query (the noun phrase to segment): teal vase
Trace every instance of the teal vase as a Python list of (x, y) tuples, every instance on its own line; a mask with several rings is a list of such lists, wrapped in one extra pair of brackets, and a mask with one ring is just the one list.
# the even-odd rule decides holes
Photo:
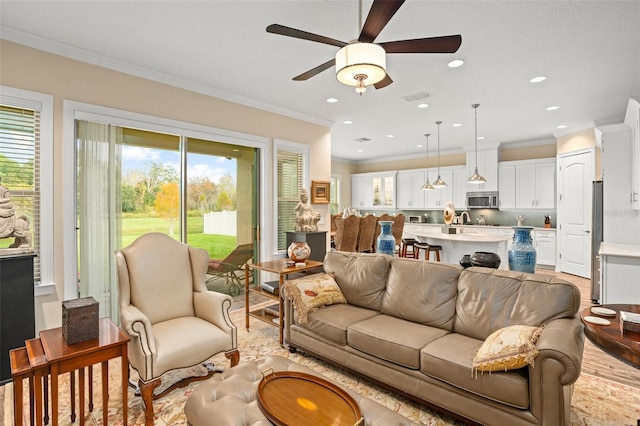
[(509, 270), (531, 273), (535, 273), (535, 269), (537, 257), (536, 249), (534, 247), (531, 235), (532, 226), (515, 226), (511, 228), (514, 230), (512, 248), (508, 250)]
[(392, 229), (393, 221), (379, 221), (381, 228), (381, 232), (377, 239), (377, 252), (387, 254), (393, 256), (395, 255), (395, 239), (392, 233)]

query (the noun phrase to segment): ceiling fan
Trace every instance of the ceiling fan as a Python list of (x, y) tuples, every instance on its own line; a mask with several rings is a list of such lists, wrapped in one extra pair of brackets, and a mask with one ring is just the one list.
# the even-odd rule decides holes
[[(386, 70), (386, 53), (454, 53), (459, 49), (462, 39), (461, 35), (454, 35), (395, 41), (380, 43), (374, 43), (376, 38), (406, 0), (374, 0), (358, 39), (349, 43), (277, 24), (270, 25), (266, 28), (267, 32), (316, 42), (340, 47), (334, 58), (293, 78), (296, 81), (304, 81), (336, 65), (336, 78), (343, 84), (354, 86), (360, 95), (365, 91), (367, 85), (372, 85), (377, 89), (385, 87), (393, 82)], [(360, 0), (360, 9), (363, 1)]]

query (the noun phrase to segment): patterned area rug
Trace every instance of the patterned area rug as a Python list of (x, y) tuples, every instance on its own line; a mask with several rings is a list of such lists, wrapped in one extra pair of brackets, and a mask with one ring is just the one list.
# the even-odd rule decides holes
[[(238, 327), (239, 348), (242, 362), (250, 361), (268, 354), (275, 354), (287, 357), (298, 363), (303, 364), (351, 389), (376, 401), (420, 424), (429, 425), (457, 425), (461, 424), (428, 408), (397, 395), (366, 380), (336, 368), (312, 357), (290, 353), (285, 349), (279, 347), (277, 328), (252, 318), (250, 332), (244, 328), (244, 311), (234, 311), (231, 316)], [(594, 426), (605, 425), (636, 425), (640, 415), (640, 393), (637, 389), (583, 373), (574, 386), (570, 424)], [(186, 399), (199, 383), (195, 382), (187, 387), (176, 390), (167, 396), (154, 402), (155, 425), (187, 425), (183, 410)], [(122, 425), (122, 414), (119, 361), (110, 362), (109, 382), (110, 386), (109, 425)], [(13, 412), (12, 383), (0, 387), (0, 424), (14, 425)], [(98, 379), (101, 374), (99, 364), (94, 369), (95, 391), (93, 412), (86, 415), (86, 425), (102, 425), (102, 398)], [(60, 425), (74, 424), (70, 421), (70, 405), (67, 374), (60, 381)], [(144, 425), (144, 415), (141, 399), (133, 395), (133, 389), (128, 389), (129, 425)], [(171, 372), (164, 382), (169, 383), (192, 373), (193, 369)], [(222, 354), (211, 359), (217, 366), (228, 368), (228, 362)], [(25, 401), (25, 412), (28, 413), (28, 402)], [(196, 370), (203, 371), (202, 367), (195, 367)], [(24, 426), (30, 422), (25, 418)]]

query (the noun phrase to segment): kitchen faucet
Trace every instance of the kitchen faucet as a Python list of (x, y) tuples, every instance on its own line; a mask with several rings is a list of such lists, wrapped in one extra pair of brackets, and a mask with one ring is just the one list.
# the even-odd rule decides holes
[(468, 212), (464, 211), (459, 215), (460, 220), (460, 224), (461, 228), (460, 227), (460, 232), (463, 233), (464, 225), (464, 215), (468, 216), (467, 217), (467, 220), (471, 222), (470, 216), (469, 216)]

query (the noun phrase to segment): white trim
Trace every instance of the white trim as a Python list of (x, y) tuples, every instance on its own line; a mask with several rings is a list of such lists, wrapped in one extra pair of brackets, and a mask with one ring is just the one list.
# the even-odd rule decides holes
[[(41, 281), (38, 287), (43, 286), (44, 294), (51, 294), (51, 291), (47, 292), (44, 287), (54, 285), (54, 264), (53, 221), (53, 123), (53, 96), (46, 94), (3, 86), (0, 86), (0, 98), (3, 102), (16, 106), (21, 106), (40, 111), (40, 197), (40, 277)], [(36, 295), (40, 295), (40, 291), (36, 291)]]
[(334, 123), (328, 120), (294, 111), (271, 104), (242, 96), (210, 86), (202, 84), (122, 61), (117, 60), (66, 44), (32, 34), (7, 26), (1, 26), (2, 39), (79, 61), (135, 76), (224, 100), (252, 107), (327, 127), (331, 127)]
[[(77, 268), (76, 217), (75, 119), (80, 119), (173, 134), (180, 134), (185, 136), (262, 149), (266, 152), (260, 156), (261, 167), (260, 186), (259, 191), (261, 197), (270, 192), (269, 186), (272, 181), (266, 175), (264, 158), (269, 152), (269, 139), (263, 137), (170, 119), (72, 101), (64, 100), (63, 105), (64, 122), (63, 127), (63, 139), (64, 143), (63, 156), (64, 189), (63, 193), (64, 213), (63, 221), (64, 225), (64, 246), (65, 266), (64, 273), (65, 279), (64, 300), (76, 297)], [(266, 223), (267, 214), (264, 206), (260, 206), (259, 216), (261, 223)], [(260, 250), (267, 247), (261, 240)]]

